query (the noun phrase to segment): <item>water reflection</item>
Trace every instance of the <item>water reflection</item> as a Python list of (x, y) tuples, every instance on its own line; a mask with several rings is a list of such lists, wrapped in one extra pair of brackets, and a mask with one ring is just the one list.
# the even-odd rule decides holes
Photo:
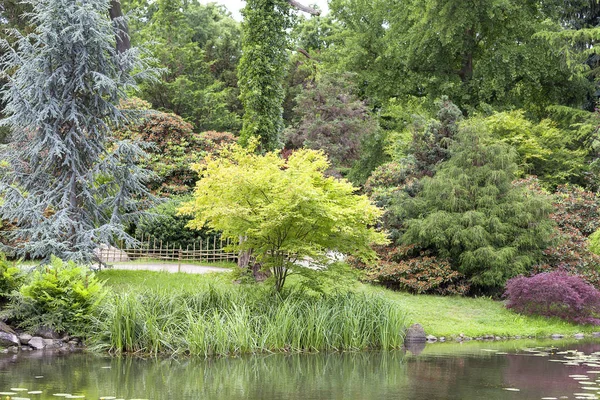
[(517, 341), (504, 343), (441, 344), (429, 345), (418, 355), (408, 352), (388, 352), (294, 355), (279, 354), (205, 360), (193, 359), (178, 359), (144, 360), (133, 358), (109, 358), (83, 354), (60, 356), (42, 356), (38, 353), (0, 357), (0, 391), (8, 391), (12, 386), (44, 391), (42, 395), (26, 395), (33, 399), (51, 399), (53, 393), (67, 393), (84, 394), (89, 399), (98, 399), (101, 395), (129, 399), (256, 399), (416, 399), (534, 399), (565, 396), (575, 398), (574, 393), (585, 391), (591, 395), (597, 393), (569, 375), (591, 376), (587, 381), (592, 382), (600, 376), (587, 373), (592, 369), (600, 370), (600, 364), (595, 368), (592, 361), (570, 366), (550, 359), (563, 359), (566, 355), (558, 354), (563, 348), (577, 349), (588, 354), (600, 351), (600, 344), (592, 342), (571, 344), (558, 343), (560, 348), (544, 352), (523, 349), (539, 346), (547, 349), (558, 342), (539, 343)]

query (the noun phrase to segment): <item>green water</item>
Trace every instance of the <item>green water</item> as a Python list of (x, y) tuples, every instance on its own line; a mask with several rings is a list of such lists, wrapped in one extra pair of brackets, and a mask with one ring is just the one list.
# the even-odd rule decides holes
[[(501, 343), (436, 344), (411, 351), (288, 355), (280, 354), (211, 359), (167, 359), (111, 358), (85, 354), (55, 355), (29, 352), (16, 355), (0, 355), (0, 392), (18, 388), (43, 391), (42, 395), (19, 392), (18, 397), (34, 399), (59, 399), (54, 393), (82, 394), (88, 399), (98, 399), (102, 396), (113, 396), (124, 399), (251, 399), (255, 400), (288, 399), (308, 400), (315, 399), (462, 399), (498, 399), (585, 398), (593, 398), (600, 390), (593, 389), (596, 379), (600, 380), (600, 375), (589, 371), (600, 371), (600, 340), (582, 342), (547, 342), (516, 341)], [(581, 353), (560, 354), (565, 349), (578, 349)], [(588, 380), (576, 380), (572, 375), (586, 376)]]

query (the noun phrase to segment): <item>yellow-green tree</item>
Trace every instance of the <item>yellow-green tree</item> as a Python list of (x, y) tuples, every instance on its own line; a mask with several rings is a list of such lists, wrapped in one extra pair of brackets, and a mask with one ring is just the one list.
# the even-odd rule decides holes
[[(280, 157), (276, 151), (260, 155), (253, 154), (252, 146), (246, 150), (235, 144), (218, 157), (209, 157), (205, 163), (194, 166), (201, 177), (196, 186), (193, 201), (184, 205), (181, 211), (195, 216), (188, 226), (199, 229), (205, 226), (222, 232), (222, 236), (233, 239), (235, 250), (251, 251), (258, 262), (275, 276), (275, 290), (280, 291), (290, 273), (297, 272), (306, 267), (326, 265), (328, 251), (350, 254), (364, 260), (374, 259), (375, 254), (369, 245), (386, 243), (386, 236), (374, 228), (381, 215), (381, 210), (374, 206), (366, 196), (355, 194), (356, 189), (348, 182), (323, 175), (329, 164), (322, 152), (304, 149), (293, 153), (287, 160)], [(237, 242), (239, 237), (247, 238), (241, 243)]]

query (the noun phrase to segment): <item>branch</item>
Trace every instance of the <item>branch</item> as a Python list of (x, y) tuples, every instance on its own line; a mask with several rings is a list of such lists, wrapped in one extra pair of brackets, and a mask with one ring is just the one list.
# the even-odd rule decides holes
[(298, 1), (294, 0), (288, 0), (288, 3), (295, 8), (299, 10), (310, 14), (314, 16), (318, 16), (322, 13), (320, 11), (311, 7), (305, 6), (299, 3)]
[(308, 51), (302, 48), (297, 48), (297, 52), (301, 53), (302, 54), (307, 58), (316, 62), (320, 62), (320, 61), (312, 57), (311, 56), (308, 52)]

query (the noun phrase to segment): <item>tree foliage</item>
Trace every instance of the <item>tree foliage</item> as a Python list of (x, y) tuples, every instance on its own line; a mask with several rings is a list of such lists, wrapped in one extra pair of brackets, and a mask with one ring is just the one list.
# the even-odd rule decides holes
[(285, 94), (283, 85), (288, 59), (286, 30), (291, 27), (290, 5), (287, 0), (248, 0), (243, 12), (244, 17), (242, 46), (243, 54), (238, 68), (239, 76), (240, 98), (244, 108), (243, 124), (240, 138), (242, 145), (247, 145), (251, 137), (258, 137), (260, 140), (259, 151), (270, 151), (281, 148), (281, 135), (283, 131), (283, 111), (282, 106)]
[[(276, 289), (281, 290), (290, 272), (302, 270), (303, 266), (299, 262), (307, 262), (312, 265), (326, 265), (326, 253), (330, 251), (353, 254), (362, 259), (372, 259), (375, 255), (369, 244), (385, 242), (385, 236), (372, 227), (381, 215), (381, 211), (364, 196), (356, 195), (354, 187), (348, 182), (325, 176), (324, 172), (329, 166), (325, 156), (320, 152), (312, 150), (299, 150), (285, 160), (273, 151), (262, 156), (253, 154), (251, 150), (234, 146), (220, 157), (211, 157), (195, 167), (203, 178), (198, 181), (194, 194), (194, 200), (183, 207), (182, 212), (193, 214), (194, 218), (190, 223), (190, 227), (199, 229), (206, 226), (222, 232), (222, 237), (232, 239), (237, 250), (251, 250), (259, 263), (272, 271), (276, 281)], [(246, 238), (239, 244), (239, 237)]]
[(517, 172), (516, 155), (513, 149), (501, 143), (490, 143), (484, 132), (466, 129), (459, 134), (458, 141), (451, 147), (452, 157), (442, 164), (433, 178), (426, 177), (421, 181), (422, 190), (415, 199), (413, 218), (406, 222), (407, 229), (402, 238), (404, 244), (415, 244), (425, 249), (432, 249), (436, 255), (449, 259), (454, 269), (466, 276), (473, 285), (485, 290), (494, 290), (503, 286), (507, 279), (526, 272), (542, 258), (542, 250), (549, 244), (552, 227), (549, 216), (551, 209), (549, 199), (512, 184)]
[(378, 128), (377, 122), (371, 115), (365, 103), (357, 98), (353, 91), (349, 75), (343, 76), (321, 75), (314, 84), (308, 84), (306, 88), (302, 90), (296, 99), (295, 114), (295, 123), (286, 129), (285, 133), (286, 148), (297, 149), (303, 147), (318, 150), (323, 150), (334, 167), (338, 169), (350, 168), (360, 155), (362, 144), (366, 137), (375, 134)]
[(110, 243), (117, 237), (124, 240), (130, 239), (123, 229), (123, 225), (134, 219), (149, 198), (143, 183), (148, 175), (134, 163), (145, 156), (142, 149), (131, 141), (112, 142), (111, 127), (125, 120), (125, 114), (116, 107), (125, 90), (135, 87), (135, 80), (148, 75), (144, 63), (139, 61), (137, 49), (117, 54), (113, 27), (108, 17), (108, 2), (104, 0), (91, 0), (84, 3), (65, 0), (30, 1), (33, 11), (31, 23), (37, 29), (26, 37), (14, 32), (16, 50), (10, 49), (6, 40), (1, 43), (7, 51), (0, 61), (2, 76), (9, 81), (2, 92), (7, 116), (0, 124), (10, 127), (13, 133), (11, 145), (3, 155), (9, 172), (3, 174), (0, 192), (4, 199), (0, 212), (2, 218), (16, 223), (18, 228), (7, 233), (18, 243), (17, 254), (35, 257), (48, 257), (52, 254), (71, 260), (91, 261), (93, 248), (100, 243)]

